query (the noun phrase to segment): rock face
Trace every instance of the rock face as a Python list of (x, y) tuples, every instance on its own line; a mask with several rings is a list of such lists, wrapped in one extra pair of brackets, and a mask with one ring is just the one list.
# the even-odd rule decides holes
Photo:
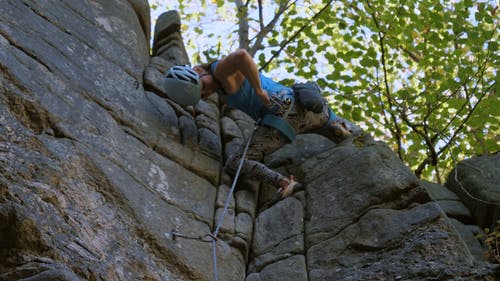
[[(220, 222), (220, 233), (216, 244), (218, 280), (449, 280), (494, 280), (494, 267), (475, 258), (438, 204), (432, 202), (420, 183), (386, 146), (365, 136), (336, 145), (319, 136), (306, 134), (266, 159), (267, 163), (279, 170), (295, 174), (306, 186), (306, 190), (265, 209), (261, 207), (274, 192), (274, 188), (241, 178), (234, 194), (230, 194), (231, 179), (222, 169), (222, 162), (249, 134), (253, 121), (241, 112), (223, 107), (215, 95), (193, 107), (181, 107), (169, 100), (162, 86), (162, 73), (172, 65), (189, 63), (182, 41), (179, 17), (175, 12), (165, 13), (157, 23), (152, 56), (149, 55), (150, 21), (147, 1), (133, 0), (56, 1), (4, 0), (0, 9), (0, 280), (213, 280), (212, 244), (209, 235)], [(228, 195), (231, 200), (226, 215), (220, 220)]]
[(457, 194), (464, 203), (471, 211), (475, 221), (481, 226), (490, 228), (494, 227), (495, 223), (500, 219), (500, 152), (495, 154), (468, 159), (458, 163), (457, 167), (449, 174), (446, 184), (446, 187)]
[[(487, 279), (481, 265), (483, 259), (472, 254), (452, 220), (438, 203), (433, 201), (423, 183), (419, 182), (386, 145), (373, 141), (367, 137), (360, 137), (354, 141), (331, 147), (324, 152), (311, 155), (304, 161), (297, 152), (304, 152), (313, 145), (319, 147), (325, 140), (320, 136), (310, 135), (298, 139), (296, 143), (284, 148), (267, 159), (269, 164), (284, 165), (288, 171), (300, 176), (307, 185), (304, 193), (285, 200), (258, 215), (256, 222), (253, 248), (254, 260), (249, 270), (256, 272), (246, 280), (276, 280), (268, 277), (268, 271), (284, 271), (283, 267), (277, 267), (279, 263), (298, 256), (307, 262), (294, 264), (308, 272), (308, 278), (290, 280), (416, 280), (460, 278), (467, 280), (478, 280)], [(296, 227), (289, 222), (278, 220), (274, 214), (283, 219), (304, 222)], [(261, 250), (262, 245), (267, 245), (266, 250)]]

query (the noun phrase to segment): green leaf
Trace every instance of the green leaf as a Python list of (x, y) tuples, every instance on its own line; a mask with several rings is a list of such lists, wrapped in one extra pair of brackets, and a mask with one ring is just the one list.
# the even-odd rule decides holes
[(347, 23), (345, 21), (341, 20), (340, 22), (339, 20), (338, 26), (339, 24), (339, 29), (344, 30), (342, 29), (346, 29), (347, 25)]
[(351, 114), (352, 120), (358, 122), (363, 120), (362, 114), (362, 110), (358, 107), (354, 107), (354, 108), (351, 112)]
[[(279, 24), (270, 32), (261, 31), (257, 19), (248, 18), (251, 48), (257, 48), (257, 61), (260, 66), (278, 50), (277, 46), (291, 39), (277, 57), (272, 59), (266, 70), (284, 74), (283, 83), (305, 79), (317, 81), (326, 92), (340, 92), (342, 96), (335, 101), (336, 108), (356, 122), (363, 122), (375, 137), (388, 143), (389, 147), (397, 148), (394, 124), (385, 121), (383, 113), (390, 111), (400, 121), (406, 114), (411, 122), (417, 124), (423, 123), (437, 130), (446, 127), (448, 136), (458, 133), (452, 150), (453, 158), (460, 160), (471, 153), (481, 153), (498, 150), (498, 145), (495, 141), (500, 129), (497, 111), (500, 105), (493, 84), (500, 85), (498, 70), (498, 51), (497, 10), (495, 1), (456, 0), (452, 1), (419, 0), (415, 1), (375, 0), (360, 2), (338, 1), (311, 23), (311, 17), (329, 1), (306, 1), (301, 5), (290, 5), (278, 20)], [(204, 1), (204, 3), (179, 1), (178, 9), (183, 21), (182, 37), (186, 39), (188, 52), (198, 61), (213, 57), (221, 57), (239, 47), (239, 23), (244, 13), (236, 13), (235, 1)], [(404, 133), (402, 137), (405, 144), (403, 158), (408, 166), (414, 169), (426, 158), (431, 148), (423, 145), (421, 136), (403, 124), (399, 124)], [(453, 164), (450, 154), (441, 154), (437, 166), (444, 180)], [(267, 9), (271, 18), (282, 1), (269, 1)], [(431, 165), (422, 174), (429, 179), (435, 181), (435, 167)], [(258, 15), (259, 11), (255, 1), (249, 1), (248, 15)], [(216, 30), (203, 28), (202, 22), (217, 22), (222, 28)], [(467, 117), (468, 121), (461, 132), (455, 132)], [(482, 98), (483, 99), (471, 115), (471, 107)], [(433, 149), (439, 150), (439, 145), (447, 141), (443, 138)], [(436, 131), (428, 130), (427, 137), (431, 137)], [(257, 42), (255, 38), (264, 38), (263, 42)], [(216, 47), (218, 42), (222, 42), (220, 50)], [(471, 104), (460, 111), (466, 102)], [(383, 47), (378, 37), (383, 37)]]
[(365, 57), (364, 56), (360, 62), (361, 65), (365, 67), (369, 67), (376, 66), (376, 61), (375, 61), (370, 58), (366, 56)]
[(349, 104), (344, 103), (341, 107), (342, 111), (346, 113), (351, 111), (351, 106)]
[(268, 44), (272, 46), (278, 46), (279, 44), (277, 39), (275, 38), (271, 38), (270, 40), (269, 38)]

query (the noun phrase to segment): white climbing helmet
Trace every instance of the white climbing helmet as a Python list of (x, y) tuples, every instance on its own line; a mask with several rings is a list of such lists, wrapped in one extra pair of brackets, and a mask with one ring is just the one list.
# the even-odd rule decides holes
[(169, 98), (175, 102), (182, 106), (193, 105), (199, 101), (201, 97), (201, 82), (197, 73), (188, 66), (173, 66), (167, 71), (164, 83), (164, 87)]

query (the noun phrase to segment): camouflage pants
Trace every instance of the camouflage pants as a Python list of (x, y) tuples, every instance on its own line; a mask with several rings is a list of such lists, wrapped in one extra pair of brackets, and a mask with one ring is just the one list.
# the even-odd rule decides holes
[[(263, 126), (259, 126), (254, 132), (247, 154), (242, 167), (241, 174), (256, 179), (265, 181), (275, 186), (279, 186), (280, 181), (286, 177), (261, 163), (265, 156), (274, 152), (289, 142), (288, 138), (278, 130), (270, 127)], [(323, 135), (335, 142), (339, 142), (335, 138), (336, 136), (328, 130), (328, 126), (325, 126), (329, 119), (329, 108), (325, 102), (322, 112), (316, 113), (302, 109), (296, 104), (288, 116), (287, 120), (295, 130), (297, 134), (313, 132)], [(228, 158), (225, 166), (227, 171), (234, 173), (237, 169), (244, 151), (245, 143), (239, 150)]]

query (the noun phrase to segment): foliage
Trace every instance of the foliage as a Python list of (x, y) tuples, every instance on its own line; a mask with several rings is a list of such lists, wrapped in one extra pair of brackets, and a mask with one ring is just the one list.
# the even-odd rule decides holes
[(500, 263), (500, 221), (497, 221), (496, 224), (495, 228), (491, 230), (489, 229), (485, 229), (485, 233), (484, 237), (480, 237), (480, 238), (484, 238), (484, 242), (488, 248), (488, 252), (486, 254), (487, 258), (491, 261), (496, 263)]
[[(229, 1), (203, 1), (197, 6), (190, 1), (179, 1), (178, 9), (187, 27), (183, 35), (195, 63), (221, 56), (239, 47), (247, 48), (262, 68), (290, 85), (294, 80), (316, 80), (324, 90), (325, 95), (339, 114), (360, 124), (377, 138), (388, 142), (401, 159), (420, 177), (440, 182), (453, 166), (453, 161), (476, 155), (498, 151), (500, 102), (497, 94), (499, 57), (498, 46), (498, 7), (495, 1), (486, 2), (467, 0), (367, 0), (363, 1), (265, 0), (251, 1), (233, 0)], [(220, 28), (210, 30), (202, 24), (211, 23)], [(202, 45), (201, 37), (208, 38)]]

